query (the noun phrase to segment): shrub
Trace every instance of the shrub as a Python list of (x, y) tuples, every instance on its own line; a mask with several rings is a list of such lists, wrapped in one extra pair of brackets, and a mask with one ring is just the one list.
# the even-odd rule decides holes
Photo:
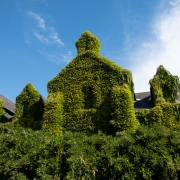
[(43, 119), (42, 129), (46, 131), (48, 131), (53, 135), (62, 135), (63, 128), (62, 130), (62, 128), (64, 124), (63, 119), (63, 95), (59, 92), (55, 92), (57, 93), (53, 93), (49, 94), (48, 98), (45, 104)]
[(156, 74), (153, 79), (152, 78), (149, 82), (152, 90), (152, 94), (155, 105), (159, 103), (169, 102), (174, 103), (175, 103), (176, 97), (180, 86), (179, 82), (179, 78), (176, 76), (171, 75), (171, 73), (165, 69), (162, 65), (160, 65), (157, 70)]
[(13, 179), (46, 179), (50, 180), (57, 179), (61, 175), (60, 166), (62, 161), (61, 159), (63, 155), (63, 147), (64, 147), (62, 139), (58, 139), (54, 136), (52, 137), (47, 133), (40, 131), (33, 131), (27, 128), (26, 129), (19, 126), (14, 127), (11, 125), (4, 124), (0, 126), (0, 144), (1, 142), (0, 151), (0, 180)]
[(13, 128), (12, 124), (0, 124), (0, 179), (4, 180), (9, 179), (64, 179), (68, 180), (79, 179), (93, 179), (97, 180), (106, 179), (119, 180), (123, 179), (132, 180), (146, 179), (159, 180), (180, 179), (180, 130), (173, 131), (161, 126), (153, 126), (149, 128), (140, 125), (134, 133), (122, 132), (114, 137), (105, 135), (101, 133), (96, 134), (89, 137), (81, 133), (77, 133), (65, 132), (63, 136), (52, 136), (48, 133), (40, 131), (34, 131), (17, 126)]
[(131, 91), (130, 91), (129, 87), (124, 85), (125, 86), (117, 86), (113, 87), (111, 98), (112, 103), (111, 104), (112, 108), (114, 111), (112, 114), (112, 116), (113, 120), (111, 120), (111, 124), (112, 124), (114, 129), (114, 133), (120, 131), (126, 131), (133, 132), (138, 127), (139, 123), (136, 119), (134, 109), (134, 105)]
[(136, 117), (140, 123), (145, 125), (151, 127), (156, 124), (163, 125), (161, 126), (166, 126), (167, 128), (174, 129), (178, 129), (180, 126), (180, 104), (178, 103), (163, 103), (159, 104), (153, 108), (149, 110), (146, 110), (136, 111)]
[(99, 54), (100, 48), (100, 42), (98, 38), (90, 33), (89, 31), (85, 31), (81, 36), (76, 42), (75, 44), (78, 51), (78, 54), (82, 53), (88, 50), (98, 52)]
[(3, 119), (3, 114), (5, 113), (3, 107), (3, 101), (4, 100), (0, 99), (0, 123)]
[(41, 128), (41, 124), (43, 113), (44, 103), (40, 94), (39, 94), (31, 83), (28, 83), (19, 96), (16, 97), (16, 108), (13, 120), (13, 123), (17, 123), (24, 127), (30, 127), (33, 129), (39, 129)]

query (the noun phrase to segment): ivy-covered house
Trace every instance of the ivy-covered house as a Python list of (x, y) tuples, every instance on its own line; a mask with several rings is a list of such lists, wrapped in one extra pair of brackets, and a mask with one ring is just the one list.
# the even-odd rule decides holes
[[(89, 134), (97, 133), (99, 130), (107, 134), (114, 134), (120, 131), (127, 131), (132, 132), (138, 127), (139, 123), (150, 126), (157, 123), (173, 128), (180, 127), (180, 105), (177, 100), (180, 87), (179, 78), (170, 74), (162, 65), (158, 67), (157, 72), (154, 77), (150, 81), (150, 92), (134, 93), (134, 87), (131, 70), (130, 71), (119, 66), (110, 60), (100, 55), (100, 43), (99, 39), (88, 31), (85, 31), (75, 43), (77, 50), (77, 56), (71, 60), (69, 64), (59, 72), (59, 74), (48, 82), (48, 93), (49, 93), (47, 101), (39, 94), (32, 84), (28, 83), (21, 93), (16, 99), (16, 108), (13, 120), (13, 123), (17, 123), (25, 127), (29, 127), (33, 129), (42, 129), (56, 135), (61, 134), (65, 131), (80, 131)], [(13, 109), (5, 98), (5, 111)]]
[[(113, 134), (111, 132), (123, 130), (133, 131), (138, 126), (138, 122), (135, 117), (133, 100), (134, 94), (134, 86), (131, 71), (124, 69), (108, 59), (100, 55), (100, 43), (99, 39), (88, 31), (85, 31), (76, 42), (76, 46), (78, 54), (57, 76), (48, 82), (48, 91), (50, 95), (58, 92), (62, 100), (62, 110), (63, 118), (61, 123), (64, 129), (72, 131), (83, 131), (90, 134), (100, 130), (108, 134)], [(44, 121), (45, 123), (44, 127), (48, 130), (52, 124), (56, 124), (56, 122), (47, 122), (51, 119), (56, 119), (54, 118), (50, 118), (51, 115), (45, 105), (45, 117)], [(51, 95), (48, 99), (53, 97)], [(54, 100), (56, 96), (53, 96)], [(50, 123), (50, 126), (46, 125)]]
[(46, 99), (42, 97), (39, 93), (31, 83), (28, 83), (22, 91), (16, 98), (16, 108), (15, 113), (13, 119), (13, 123), (16, 123), (21, 125), (21, 126), (34, 129), (34, 130), (41, 129), (42, 121), (44, 110), (44, 105), (46, 101)]
[(180, 84), (178, 76), (174, 76), (161, 65), (157, 68), (157, 71), (153, 78), (148, 82), (150, 82), (151, 92), (151, 98), (153, 101), (153, 105), (154, 107), (150, 109), (145, 109), (140, 111), (136, 111), (136, 117), (141, 124), (144, 124), (148, 126), (151, 126), (155, 124), (160, 124), (169, 128), (174, 129), (179, 128), (180, 126), (180, 109), (179, 96)]

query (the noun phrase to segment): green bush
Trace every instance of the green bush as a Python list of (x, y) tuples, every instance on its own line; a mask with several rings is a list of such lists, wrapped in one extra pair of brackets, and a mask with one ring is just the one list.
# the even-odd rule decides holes
[(175, 103), (176, 97), (180, 86), (179, 82), (179, 78), (176, 76), (171, 75), (171, 73), (165, 69), (162, 65), (160, 65), (157, 70), (156, 74), (153, 79), (149, 80), (152, 91), (152, 94), (155, 105), (159, 103), (169, 102), (174, 103)]
[(5, 113), (3, 107), (3, 101), (4, 100), (0, 99), (0, 123), (3, 119), (3, 114)]
[(99, 55), (100, 43), (97, 37), (86, 31), (82, 35), (79, 40), (76, 41), (76, 46), (78, 50), (78, 55), (54, 78), (48, 82), (48, 93), (60, 92), (63, 94), (64, 100), (64, 126), (65, 130), (76, 131), (83, 131), (89, 134), (97, 133), (99, 129), (100, 130), (108, 134), (112, 134), (112, 127), (110, 123), (112, 119), (111, 113), (114, 111), (111, 107), (111, 98), (112, 87), (116, 86), (120, 86), (126, 83), (133, 95), (133, 86), (132, 75), (130, 71), (122, 68), (106, 58)]
[(42, 128), (43, 130), (48, 131), (53, 135), (62, 135), (63, 130), (62, 128), (64, 124), (63, 121), (63, 95), (59, 92), (55, 92), (57, 93), (53, 93), (49, 94), (48, 98), (45, 104), (43, 119)]
[(156, 124), (163, 125), (161, 126), (165, 126), (168, 128), (172, 129), (176, 129), (180, 128), (180, 104), (178, 103), (162, 103), (149, 110), (146, 110), (136, 111), (136, 117), (140, 123), (145, 125), (151, 127)]
[(136, 119), (134, 109), (134, 104), (131, 91), (130, 91), (129, 87), (124, 85), (125, 86), (117, 86), (113, 87), (112, 91), (111, 100), (112, 101), (111, 106), (114, 111), (112, 114), (112, 118), (111, 123), (114, 129), (114, 133), (118, 132), (119, 131), (126, 131), (133, 132), (138, 127), (139, 123)]
[(85, 31), (81, 36), (76, 42), (75, 44), (78, 51), (78, 54), (82, 53), (88, 50), (98, 52), (99, 54), (100, 50), (100, 43), (99, 39), (88, 31)]
[(0, 124), (0, 180), (15, 179), (46, 179), (51, 180), (55, 179), (78, 180), (84, 179), (95, 180), (109, 179), (114, 180), (119, 180), (123, 179), (130, 180), (142, 180), (146, 179), (159, 180), (163, 179), (167, 180), (171, 179), (176, 180), (180, 179), (180, 130), (173, 131), (161, 126), (153, 126), (149, 128), (140, 125), (134, 133), (122, 132), (114, 137), (105, 135), (101, 133), (96, 134), (89, 137), (81, 133), (77, 133), (65, 132), (63, 136), (52, 136), (48, 133), (41, 131), (34, 131), (17, 126), (13, 128), (12, 124)]
[(39, 129), (41, 128), (41, 124), (43, 113), (44, 103), (40, 94), (39, 94), (31, 83), (28, 83), (19, 96), (16, 97), (16, 108), (13, 120), (13, 123), (17, 123), (24, 127), (30, 127), (33, 129)]
[(0, 151), (0, 180), (15, 179), (43, 179), (52, 180), (57, 179), (61, 174), (60, 167), (62, 160), (64, 149), (63, 151), (64, 146), (63, 141), (61, 138), (58, 139), (54, 136), (51, 137), (49, 134), (42, 131), (33, 131), (27, 128), (26, 129), (18, 126), (14, 127), (10, 125), (5, 124), (0, 126), (0, 144), (1, 142)]

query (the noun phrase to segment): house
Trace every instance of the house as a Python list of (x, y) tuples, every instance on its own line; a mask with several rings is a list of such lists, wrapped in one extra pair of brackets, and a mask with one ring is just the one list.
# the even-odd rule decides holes
[[(131, 100), (127, 101), (131, 103), (130, 108), (133, 115), (133, 102), (131, 102), (132, 98), (134, 94), (133, 89), (134, 84), (133, 83), (132, 76), (132, 72), (116, 64), (112, 61), (100, 55), (100, 43), (99, 39), (88, 31), (85, 31), (81, 36), (75, 43), (77, 50), (77, 56), (73, 59), (69, 63), (66, 67), (59, 72), (59, 74), (48, 82), (48, 90), (49, 94), (58, 92), (62, 94), (64, 98), (63, 109), (64, 129), (72, 131), (83, 131), (91, 133), (96, 132), (99, 130), (111, 135), (112, 129), (116, 126), (112, 123), (116, 123), (116, 119), (115, 114), (119, 111), (115, 109), (122, 102), (120, 93), (122, 89), (126, 87), (127, 91), (124, 90), (123, 92), (127, 93), (124, 97)], [(128, 107), (121, 108), (125, 114), (126, 112), (124, 109)], [(114, 103), (114, 101), (120, 101), (120, 103)], [(132, 121), (130, 124), (133, 125)], [(120, 98), (120, 100), (116, 99)]]

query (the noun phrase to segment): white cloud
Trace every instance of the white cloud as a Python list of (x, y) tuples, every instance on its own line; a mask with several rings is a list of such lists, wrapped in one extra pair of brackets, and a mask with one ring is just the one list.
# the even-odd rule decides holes
[[(27, 12), (28, 16), (34, 21), (37, 22), (37, 26), (33, 26), (33, 27), (28, 29), (31, 29), (31, 33), (27, 34), (24, 36), (25, 42), (27, 44), (32, 44), (31, 42), (35, 43), (36, 42), (41, 42), (36, 44), (37, 50), (39, 53), (40, 54), (48, 59), (48, 61), (50, 61), (58, 65), (60, 65), (63, 63), (68, 63), (72, 58), (72, 53), (66, 49), (64, 42), (59, 38), (59, 34), (56, 31), (54, 27), (50, 26), (49, 27), (47, 22), (39, 15), (33, 12)], [(37, 41), (32, 41), (32, 35), (34, 36)]]
[(71, 51), (67, 52), (69, 53), (63, 53), (60, 55), (64, 62), (69, 63), (73, 58)]
[(28, 12), (28, 15), (32, 17), (37, 21), (38, 25), (41, 29), (46, 30), (45, 20), (41, 18), (38, 14), (32, 12)]
[(44, 56), (50, 61), (58, 65), (61, 65), (63, 63), (69, 63), (73, 58), (71, 51), (67, 52), (56, 53), (54, 52), (48, 52), (44, 50), (40, 49), (42, 50), (38, 50), (39, 53)]
[(149, 81), (153, 76), (156, 72), (157, 66), (162, 65), (174, 75), (178, 75), (180, 78), (180, 0), (169, 1), (169, 6), (163, 10), (156, 16), (152, 22), (152, 29), (151, 29), (153, 36), (150, 41), (145, 39), (137, 49), (130, 53), (129, 58), (132, 64), (130, 68), (133, 74), (133, 78), (135, 83), (135, 92), (149, 91), (149, 84), (148, 86)]
[[(47, 45), (58, 44), (56, 45), (64, 46), (64, 44), (61, 39), (60, 39), (58, 34), (55, 30), (54, 27), (44, 25), (46, 24), (46, 23), (44, 19), (40, 17), (41, 16), (33, 12), (28, 12), (28, 15), (37, 21), (38, 25), (38, 26), (40, 29), (40, 30), (35, 27), (34, 26), (33, 33), (37, 40), (38, 40), (42, 43), (45, 43)], [(42, 30), (44, 31), (39, 31)], [(37, 30), (34, 30), (35, 29)]]
[(56, 43), (62, 46), (64, 46), (64, 44), (60, 38), (58, 37), (58, 33), (55, 31), (53, 27), (49, 27), (51, 28), (48, 28), (49, 32), (48, 37), (50, 39)]
[(49, 41), (48, 38), (45, 38), (44, 35), (40, 35), (39, 33), (34, 31), (34, 36), (42, 43), (47, 43), (48, 45)]

